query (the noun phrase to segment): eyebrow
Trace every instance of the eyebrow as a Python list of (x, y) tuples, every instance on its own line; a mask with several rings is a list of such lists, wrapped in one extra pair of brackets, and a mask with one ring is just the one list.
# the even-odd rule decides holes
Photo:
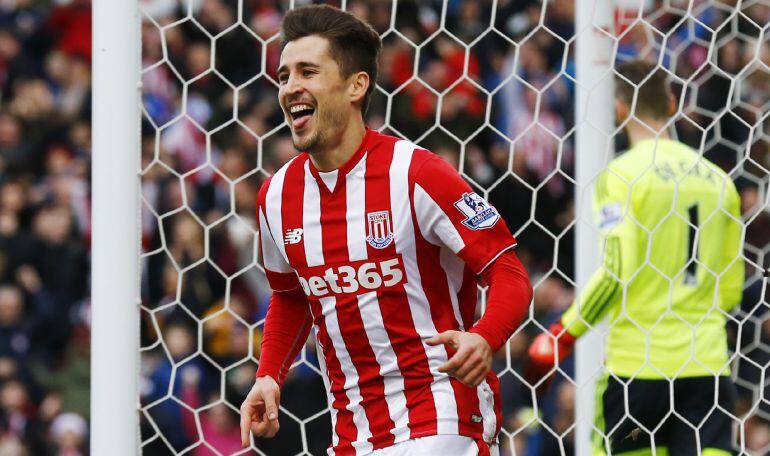
[[(308, 62), (301, 61), (296, 64), (297, 67), (302, 68), (318, 68), (322, 67), (320, 65), (316, 63)], [(277, 73), (280, 73), (284, 71), (289, 70), (288, 69), (287, 65), (282, 65), (277, 69)]]

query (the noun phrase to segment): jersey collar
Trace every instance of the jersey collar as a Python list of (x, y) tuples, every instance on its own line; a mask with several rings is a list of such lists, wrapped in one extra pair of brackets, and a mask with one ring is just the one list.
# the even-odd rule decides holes
[[(365, 134), (360, 144), (357, 149), (342, 166), (338, 167), (337, 182), (334, 188), (335, 190), (341, 187), (340, 182), (345, 179), (346, 175), (357, 165), (366, 152), (376, 131), (369, 128), (370, 127), (365, 127)], [(311, 160), (308, 159), (309, 170), (315, 179), (321, 191), (328, 191), (327, 187), (320, 176), (319, 172), (313, 164)]]

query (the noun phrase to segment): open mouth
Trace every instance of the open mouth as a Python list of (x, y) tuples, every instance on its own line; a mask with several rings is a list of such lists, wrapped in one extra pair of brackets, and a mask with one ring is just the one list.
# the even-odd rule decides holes
[(298, 104), (290, 107), (289, 109), (290, 115), (292, 119), (292, 123), (295, 129), (303, 127), (311, 117), (315, 111), (314, 107), (308, 104)]

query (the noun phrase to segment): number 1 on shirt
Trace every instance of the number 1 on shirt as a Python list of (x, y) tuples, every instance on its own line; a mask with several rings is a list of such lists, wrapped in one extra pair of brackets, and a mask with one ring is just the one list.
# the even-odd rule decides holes
[(697, 231), (699, 227), (699, 216), (698, 207), (697, 203), (688, 208), (688, 250), (685, 259), (687, 263), (686, 271), (684, 281), (685, 285), (693, 286), (697, 285)]

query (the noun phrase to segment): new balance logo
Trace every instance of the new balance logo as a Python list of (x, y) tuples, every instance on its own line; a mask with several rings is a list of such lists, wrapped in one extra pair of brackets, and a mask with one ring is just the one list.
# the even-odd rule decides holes
[(298, 228), (294, 229), (287, 229), (285, 234), (284, 243), (287, 244), (296, 244), (300, 242), (302, 238), (303, 230), (302, 228)]

